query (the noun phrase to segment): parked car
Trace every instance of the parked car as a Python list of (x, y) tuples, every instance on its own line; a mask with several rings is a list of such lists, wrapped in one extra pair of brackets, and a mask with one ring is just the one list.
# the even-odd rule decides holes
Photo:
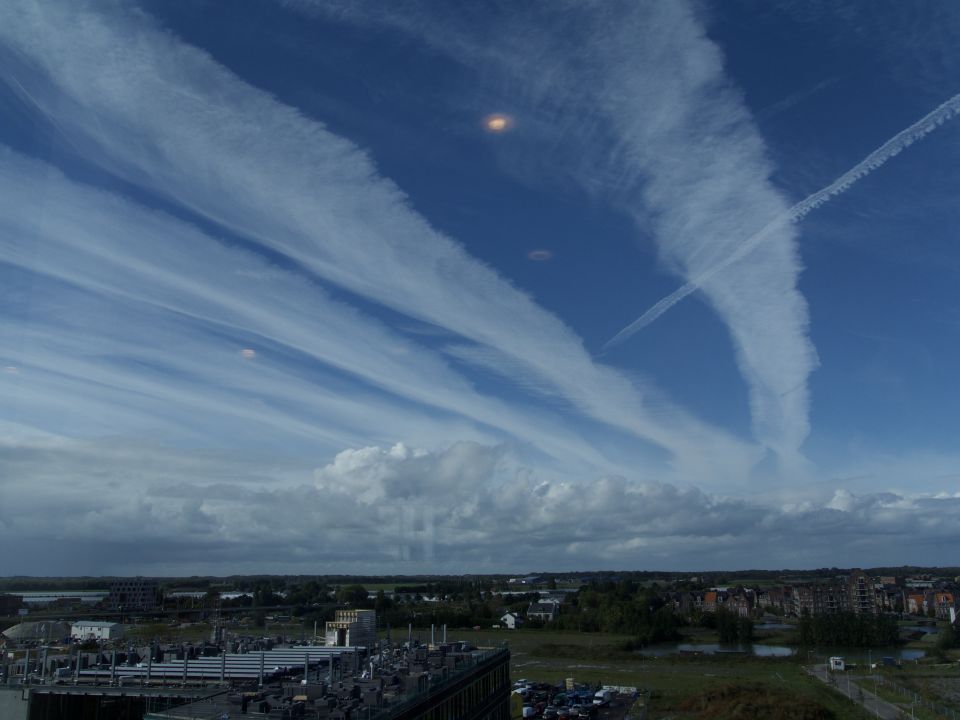
[(605, 707), (609, 705), (613, 695), (612, 691), (608, 690), (599, 690), (594, 694), (593, 704), (600, 707)]

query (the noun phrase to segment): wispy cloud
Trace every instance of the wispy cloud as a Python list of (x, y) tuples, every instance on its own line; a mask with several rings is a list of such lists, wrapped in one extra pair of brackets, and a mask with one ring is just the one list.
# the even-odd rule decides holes
[(811, 87), (792, 93), (778, 101), (764, 107), (756, 112), (757, 120), (767, 120), (792, 108), (820, 92), (832, 86), (846, 76), (836, 76), (820, 81)]
[[(511, 6), (498, 16), (477, 8), (435, 13), (429, 5), (410, 3), (400, 9), (367, 3), (321, 3), (304, 0), (285, 3), (339, 20), (388, 25), (422, 39), (482, 76), (488, 96), (507, 98), (517, 123), (508, 152), (524, 154), (517, 141), (531, 142), (538, 152), (552, 148), (548, 155), (576, 183), (632, 215), (641, 229), (651, 229), (662, 261), (671, 272), (693, 279), (733, 252), (740, 242), (789, 209), (786, 199), (768, 180), (772, 170), (761, 138), (744, 103), (724, 71), (721, 50), (706, 37), (705, 27), (690, 3), (587, 3)], [(794, 461), (809, 430), (807, 378), (818, 362), (807, 332), (807, 306), (796, 285), (800, 269), (794, 228), (784, 222), (763, 246), (727, 272), (710, 277), (700, 288), (731, 334), (741, 372), (749, 387), (755, 437), (787, 461)], [(525, 135), (524, 122), (535, 128)]]
[(799, 222), (812, 211), (849, 189), (857, 182), (882, 166), (891, 159), (960, 113), (960, 93), (952, 97), (919, 120), (895, 135), (827, 186), (811, 194), (768, 223), (758, 232), (742, 241), (729, 256), (701, 273), (670, 294), (659, 301), (605, 344), (605, 348), (611, 348), (623, 342), (656, 320), (682, 300), (701, 288), (714, 277), (745, 258), (760, 245), (775, 238), (787, 222)]
[[(38, 415), (43, 407), (60, 424), (70, 416), (51, 407), (76, 408), (77, 417), (92, 417), (94, 427), (103, 420), (111, 430), (144, 426), (128, 417), (136, 406), (142, 418), (176, 417), (176, 423), (163, 423), (167, 435), (176, 426), (223, 441), (242, 422), (269, 433), (282, 432), (330, 442), (334, 448), (371, 439), (419, 436), (421, 444), (433, 433), (436, 440), (504, 433), (558, 460), (603, 466), (604, 459), (574, 435), (544, 415), (483, 396), (433, 352), (407, 340), (295, 274), (272, 266), (251, 252), (231, 248), (184, 222), (70, 181), (50, 167), (0, 148), (0, 193), (8, 204), (0, 222), (0, 245), (6, 264), (33, 277), (27, 303), (17, 302), (15, 290), (8, 295), (0, 352), (21, 370), (5, 384), (17, 386), (18, 409)], [(262, 350), (246, 359), (240, 351), (252, 342)], [(44, 212), (35, 212), (33, 198), (44, 197)], [(13, 269), (2, 275), (15, 287)], [(417, 404), (403, 407), (399, 399)]]
[(203, 53), (160, 31), (139, 12), (93, 11), (84, 3), (22, 3), (7, 4), (0, 12), (0, 39), (17, 56), (17, 76), (46, 115), (55, 120), (85, 160), (239, 237), (293, 260), (306, 272), (374, 302), (444, 328), (519, 363), (584, 417), (620, 428), (665, 449), (691, 474), (722, 465), (741, 475), (756, 456), (752, 448), (663, 401), (649, 408), (645, 390), (611, 368), (593, 362), (579, 339), (569, 328), (413, 212), (397, 187), (379, 175), (368, 157), (346, 140), (237, 79)]

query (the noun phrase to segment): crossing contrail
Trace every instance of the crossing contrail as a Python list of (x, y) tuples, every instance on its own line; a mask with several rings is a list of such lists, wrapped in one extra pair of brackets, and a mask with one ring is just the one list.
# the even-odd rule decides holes
[(728, 257), (696, 276), (652, 306), (637, 319), (620, 331), (603, 346), (604, 351), (620, 344), (657, 319), (675, 305), (694, 292), (715, 275), (742, 258), (770, 237), (772, 233), (786, 223), (799, 221), (812, 211), (848, 189), (858, 181), (878, 168), (908, 147), (933, 131), (960, 112), (960, 93), (952, 97), (912, 125), (895, 135), (830, 184), (810, 195), (773, 219), (757, 232), (740, 243)]

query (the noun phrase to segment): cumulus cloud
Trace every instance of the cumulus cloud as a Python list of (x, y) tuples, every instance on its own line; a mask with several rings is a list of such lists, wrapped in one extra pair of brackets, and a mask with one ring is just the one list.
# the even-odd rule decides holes
[[(222, 572), (222, 563), (249, 572), (432, 572), (554, 570), (637, 567), (696, 570), (751, 566), (769, 567), (818, 566), (824, 563), (876, 565), (910, 561), (920, 552), (932, 563), (947, 563), (960, 533), (953, 518), (960, 509), (960, 495), (907, 495), (890, 492), (855, 493), (836, 487), (817, 499), (790, 504), (772, 498), (719, 496), (696, 488), (615, 476), (581, 477), (551, 473), (526, 465), (505, 446), (460, 441), (436, 452), (398, 444), (344, 449), (319, 466), (251, 454), (234, 457), (127, 444), (47, 440), (0, 446), (0, 467), (14, 468), (21, 486), (0, 485), (0, 539), (23, 548), (10, 572), (24, 571), (54, 541), (99, 554), (81, 561), (68, 552), (63, 562), (84, 563), (70, 571), (164, 573)], [(122, 548), (133, 539), (145, 551), (134, 559)], [(74, 485), (62, 485), (64, 472), (85, 479)], [(61, 518), (53, 532), (43, 520), (51, 516)]]

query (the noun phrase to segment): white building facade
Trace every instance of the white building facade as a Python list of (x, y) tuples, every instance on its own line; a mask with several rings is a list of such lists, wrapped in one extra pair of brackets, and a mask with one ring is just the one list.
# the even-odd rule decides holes
[(122, 639), (124, 633), (124, 629), (123, 625), (113, 622), (87, 621), (79, 621), (72, 624), (71, 629), (71, 638), (82, 641), (89, 640), (115, 640)]
[(348, 610), (337, 610), (333, 621), (327, 621), (325, 631), (325, 646), (334, 646), (349, 647), (360, 646), (370, 649), (376, 647), (377, 639), (376, 633), (377, 629), (376, 614), (374, 610), (360, 609), (352, 609)]

